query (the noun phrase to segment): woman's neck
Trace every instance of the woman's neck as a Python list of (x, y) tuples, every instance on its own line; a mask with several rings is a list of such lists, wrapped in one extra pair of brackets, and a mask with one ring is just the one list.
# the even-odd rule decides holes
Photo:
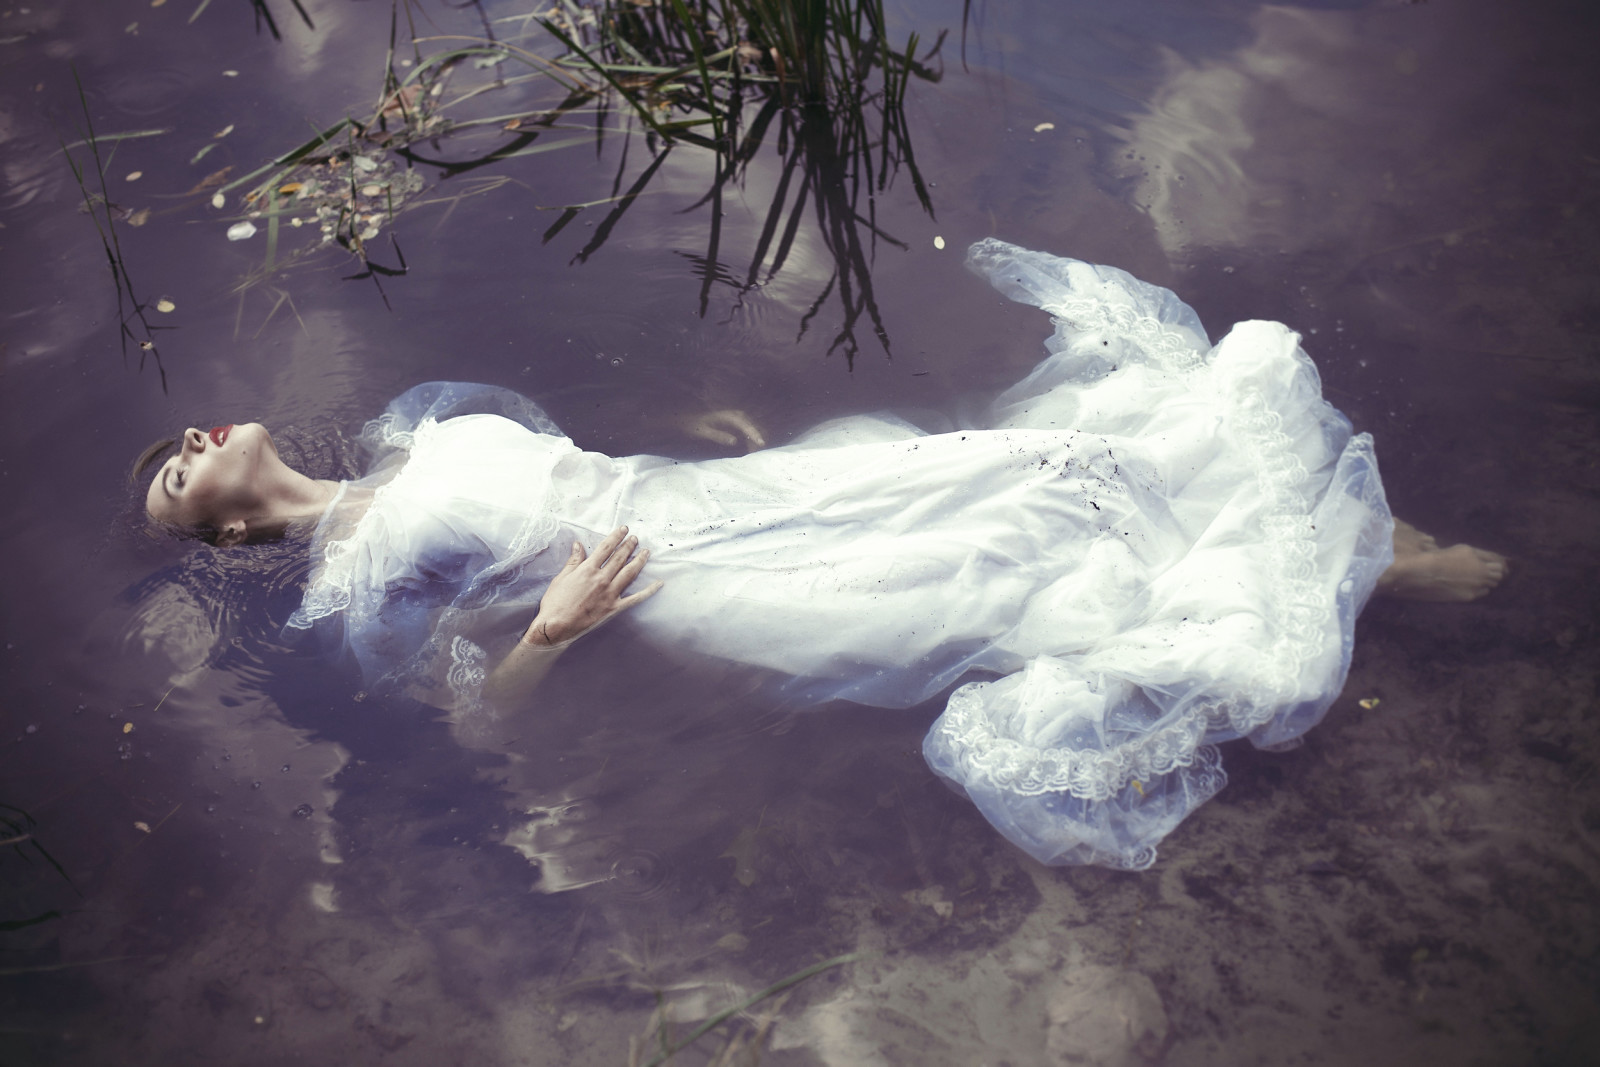
[(252, 537), (279, 537), (291, 524), (318, 520), (338, 493), (339, 482), (311, 478), (279, 462), (267, 477), (266, 484), (262, 486), (262, 509), (252, 523)]

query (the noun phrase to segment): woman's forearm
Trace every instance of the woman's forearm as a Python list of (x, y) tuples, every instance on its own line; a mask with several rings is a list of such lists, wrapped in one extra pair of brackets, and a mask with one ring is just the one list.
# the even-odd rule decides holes
[(525, 635), (492, 672), (483, 685), (482, 695), (489, 703), (508, 710), (532, 693), (548, 673), (555, 662), (570, 645), (571, 640), (554, 645), (532, 644)]
[(626, 527), (619, 527), (602, 540), (592, 555), (575, 541), (567, 562), (552, 581), (540, 603), (538, 613), (516, 645), (485, 681), (483, 698), (508, 710), (534, 690), (569, 644), (621, 612), (653, 595), (662, 586), (659, 581), (640, 592), (625, 596), (628, 586), (637, 578), (649, 556), (648, 550), (634, 555), (638, 539), (628, 536)]

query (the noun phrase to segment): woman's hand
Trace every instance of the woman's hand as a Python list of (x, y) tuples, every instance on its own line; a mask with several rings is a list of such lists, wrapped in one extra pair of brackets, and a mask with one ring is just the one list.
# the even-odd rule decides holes
[(649, 557), (648, 549), (634, 555), (638, 539), (628, 535), (627, 527), (618, 527), (599, 544), (592, 556), (586, 554), (582, 544), (575, 542), (567, 563), (551, 582), (540, 603), (538, 613), (521, 639), (530, 646), (543, 647), (565, 643), (593, 629), (612, 617), (654, 595), (664, 585), (660, 580), (640, 592), (624, 596), (625, 589), (638, 577)]
[(683, 429), (690, 434), (726, 447), (742, 446), (747, 453), (767, 447), (764, 435), (745, 412), (739, 409), (719, 409), (685, 420), (682, 424)]

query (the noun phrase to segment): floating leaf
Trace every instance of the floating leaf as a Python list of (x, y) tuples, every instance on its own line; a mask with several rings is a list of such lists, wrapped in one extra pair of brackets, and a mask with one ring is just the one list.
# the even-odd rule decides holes
[(368, 197), (376, 197), (382, 193), (382, 186), (375, 184), (370, 184), (362, 187), (360, 191), (361, 195)]
[(1033, 132), (1038, 133), (1053, 130), (1056, 126), (1050, 122), (1040, 122), (1033, 128)]
[(151, 828), (146, 822), (140, 821), (135, 821), (133, 825), (135, 829), (147, 834), (151, 832)]
[(231, 78), (240, 76), (238, 70), (224, 70), (222, 76)]
[(142, 208), (130, 214), (126, 220), (130, 226), (136, 227), (140, 227), (147, 223), (151, 215), (151, 209), (147, 208)]
[(174, 311), (176, 306), (170, 299), (162, 298), (156, 302), (155, 307), (158, 312), (165, 313), (170, 313)]
[(224, 193), (219, 190), (213, 197), (211, 201), (213, 208), (221, 209), (225, 206), (226, 200)]
[(234, 124), (229, 124), (217, 132), (213, 136), (214, 140), (219, 140), (230, 134), (235, 128)]
[(134, 724), (130, 722), (126, 722), (121, 730), (125, 734), (131, 733), (134, 729)]
[(278, 191), (280, 195), (289, 196), (301, 191), (303, 187), (303, 183), (299, 182), (291, 182), (279, 187)]
[(196, 164), (202, 160), (206, 154), (216, 147), (216, 142), (211, 142), (202, 146), (190, 160), (190, 165)]
[(374, 171), (378, 168), (378, 162), (370, 157), (360, 156), (354, 156), (351, 161), (354, 169), (362, 173), (370, 173)]
[(143, 176), (142, 171), (133, 171), (128, 174), (125, 180), (131, 182), (139, 180)]
[(250, 238), (258, 231), (254, 223), (247, 220), (233, 224), (227, 231), (227, 237), (229, 241), (241, 241)]
[(1380, 699), (1376, 697), (1362, 698), (1358, 702), (1359, 706), (1369, 710), (1379, 705)]
[(945, 241), (943, 237), (936, 235), (933, 240), (934, 246), (937, 249), (941, 250), (945, 248)]

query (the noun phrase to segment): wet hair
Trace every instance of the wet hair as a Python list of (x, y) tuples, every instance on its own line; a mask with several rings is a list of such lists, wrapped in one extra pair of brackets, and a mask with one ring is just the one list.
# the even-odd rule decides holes
[[(144, 532), (154, 539), (199, 540), (214, 546), (219, 532), (213, 527), (208, 525), (185, 524), (170, 522), (157, 519), (145, 512)], [(135, 460), (130, 470), (128, 481), (133, 488), (140, 485), (146, 472), (161, 461), (167, 452), (179, 443), (177, 438), (163, 438), (152, 443), (143, 450)]]

